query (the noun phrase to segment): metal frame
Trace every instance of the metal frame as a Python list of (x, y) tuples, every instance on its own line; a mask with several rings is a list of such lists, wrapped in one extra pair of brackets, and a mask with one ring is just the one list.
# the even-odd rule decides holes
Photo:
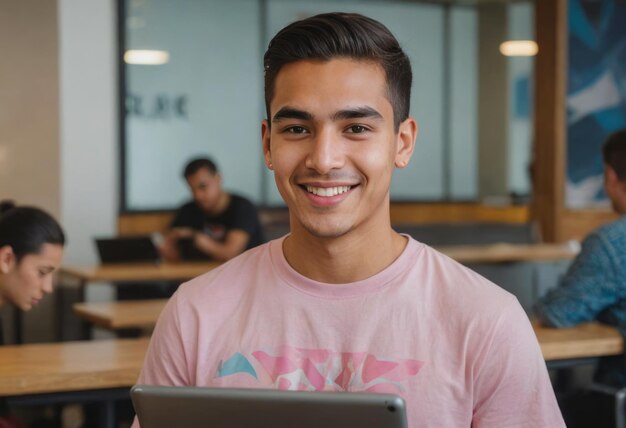
[(116, 428), (115, 402), (122, 400), (130, 400), (130, 388), (117, 388), (97, 390), (86, 390), (52, 393), (2, 397), (8, 405), (16, 405), (21, 406), (77, 403), (95, 403), (99, 404), (99, 409), (98, 426), (101, 428)]

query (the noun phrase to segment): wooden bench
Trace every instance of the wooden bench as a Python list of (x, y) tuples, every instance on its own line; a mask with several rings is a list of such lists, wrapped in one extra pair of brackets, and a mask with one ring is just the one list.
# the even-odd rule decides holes
[(151, 330), (154, 326), (158, 318), (168, 299), (153, 299), (149, 300), (138, 300), (92, 303), (77, 303), (73, 305), (74, 312), (78, 317), (99, 327), (111, 330), (136, 329)]

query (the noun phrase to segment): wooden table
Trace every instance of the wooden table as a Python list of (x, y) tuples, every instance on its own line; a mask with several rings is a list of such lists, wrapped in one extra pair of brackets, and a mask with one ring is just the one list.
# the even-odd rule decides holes
[(77, 279), (84, 284), (97, 281), (110, 282), (173, 281), (191, 279), (213, 269), (221, 264), (220, 262), (183, 262), (179, 263), (145, 264), (144, 263), (99, 265), (87, 267), (81, 267), (63, 266), (60, 270), (61, 275)]
[[(115, 282), (150, 281), (170, 281), (191, 279), (213, 269), (221, 264), (220, 262), (182, 262), (180, 263), (146, 264), (115, 264), (84, 267), (63, 266), (60, 271), (61, 275), (72, 277), (84, 282), (107, 281)], [(575, 246), (567, 244), (494, 244), (492, 245), (471, 245), (435, 247), (440, 251), (457, 261), (465, 263), (529, 261), (546, 261), (571, 260), (577, 255), (578, 250)]]
[[(86, 287), (91, 283), (96, 282), (129, 283), (138, 283), (156, 281), (185, 281), (205, 273), (221, 265), (221, 262), (207, 261), (197, 262), (163, 263), (158, 264), (150, 263), (108, 264), (84, 267), (66, 266), (61, 267), (59, 274), (61, 278), (61, 283), (67, 283), (68, 279), (78, 281), (79, 293), (78, 302), (85, 302)], [(60, 299), (57, 299), (57, 312), (60, 318), (58, 322), (59, 326), (63, 326), (63, 309)], [(89, 326), (83, 325), (83, 338), (88, 338), (90, 334)], [(59, 338), (63, 337), (60, 327), (58, 333)], [(16, 329), (20, 328), (16, 321)]]
[[(533, 321), (532, 325), (546, 361), (617, 355), (624, 353), (624, 341), (620, 333), (613, 327), (597, 323), (585, 323), (575, 327), (558, 329), (541, 326), (537, 321)], [(75, 309), (79, 316), (99, 326), (110, 329), (152, 327), (156, 322), (161, 311), (167, 302), (167, 298), (135, 302), (131, 301), (106, 303), (76, 304)]]
[(550, 261), (571, 260), (578, 254), (579, 250), (576, 245), (564, 244), (493, 244), (491, 245), (473, 245), (436, 247), (437, 250), (445, 254), (451, 258), (461, 263), (498, 263), (513, 262)]
[[(22, 345), (0, 347), (0, 397), (6, 398), (10, 404), (99, 401), (103, 403), (102, 426), (113, 427), (114, 415), (114, 403), (115, 399), (128, 399), (128, 390), (137, 380), (148, 344), (148, 339), (120, 339), (114, 340)], [(625, 344), (620, 334), (614, 328), (594, 323), (584, 324), (573, 328), (557, 329), (542, 327), (534, 322), (533, 327), (539, 341), (545, 360), (549, 363), (556, 360), (576, 359), (622, 354)]]
[[(101, 281), (105, 282), (166, 281), (187, 280), (200, 275), (213, 269), (221, 264), (220, 262), (183, 262), (179, 263), (147, 264), (115, 264), (84, 267), (63, 266), (60, 271), (61, 275), (77, 279), (84, 284), (91, 282)], [(457, 261), (464, 263), (530, 261), (545, 261), (568, 260), (573, 259), (579, 251), (568, 244), (494, 244), (489, 245), (454, 246), (437, 247), (437, 249)]]
[(160, 313), (169, 299), (151, 299), (146, 300), (93, 303), (76, 303), (73, 307), (77, 316), (100, 327), (111, 330), (116, 330), (134, 328), (151, 330), (154, 326)]
[(116, 340), (17, 345), (0, 347), (0, 396), (6, 399), (9, 404), (30, 404), (90, 402), (97, 402), (102, 405), (100, 419), (102, 427), (114, 427), (114, 401), (129, 398), (129, 389), (137, 380), (148, 344), (148, 339), (118, 339)]
[(541, 347), (544, 358), (547, 361), (618, 355), (624, 353), (624, 340), (620, 333), (613, 327), (596, 323), (586, 323), (574, 327), (557, 329), (540, 326), (537, 321), (533, 321), (533, 328)]
[(74, 279), (78, 281), (80, 289), (79, 301), (85, 301), (85, 288), (91, 282), (138, 282), (163, 281), (186, 281), (209, 271), (221, 265), (221, 262), (206, 261), (208, 262), (195, 262), (163, 263), (159, 264), (149, 263), (108, 264), (85, 267), (62, 266), (59, 273), (61, 277)]

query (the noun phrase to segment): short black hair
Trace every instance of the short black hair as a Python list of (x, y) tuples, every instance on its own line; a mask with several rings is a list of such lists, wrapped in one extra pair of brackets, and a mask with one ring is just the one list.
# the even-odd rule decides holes
[(65, 236), (61, 227), (55, 219), (48, 213), (38, 208), (25, 206), (15, 207), (12, 202), (4, 201), (0, 205), (0, 247), (9, 246), (12, 248), (18, 262), (26, 255), (39, 253), (43, 244), (55, 244), (65, 246)]
[(210, 173), (215, 174), (219, 172), (216, 165), (211, 159), (207, 158), (198, 158), (190, 161), (185, 167), (183, 173), (184, 178), (187, 179), (201, 169), (206, 168)]
[(327, 61), (337, 58), (346, 58), (373, 62), (381, 66), (385, 73), (388, 97), (394, 112), (394, 123), (396, 131), (409, 114), (412, 77), (410, 61), (391, 32), (384, 25), (377, 21), (359, 14), (338, 12), (321, 14), (292, 23), (278, 32), (270, 42), (264, 56), (265, 100), (268, 123), (271, 122), (270, 111), (270, 103), (274, 95), (276, 77), (284, 65), (303, 60), (320, 60)]
[(603, 146), (603, 157), (604, 163), (613, 169), (621, 181), (626, 181), (626, 129), (623, 129), (610, 135)]

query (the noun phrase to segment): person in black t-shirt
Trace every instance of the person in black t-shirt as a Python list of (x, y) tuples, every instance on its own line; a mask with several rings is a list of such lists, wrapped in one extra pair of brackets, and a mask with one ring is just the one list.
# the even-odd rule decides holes
[(205, 158), (192, 160), (185, 168), (184, 174), (193, 196), (193, 201), (182, 206), (176, 213), (161, 249), (164, 258), (171, 260), (206, 258), (222, 261), (228, 260), (251, 248), (263, 243), (262, 231), (256, 208), (252, 202), (238, 195), (225, 192), (222, 188), (221, 177), (213, 161)]

